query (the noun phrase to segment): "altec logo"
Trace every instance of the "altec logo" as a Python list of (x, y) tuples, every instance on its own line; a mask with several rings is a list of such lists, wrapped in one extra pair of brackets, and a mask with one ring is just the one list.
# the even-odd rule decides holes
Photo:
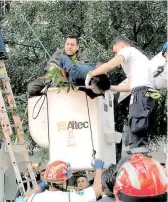
[(72, 121), (67, 122), (69, 123), (63, 122), (58, 122), (57, 125), (57, 130), (60, 131), (65, 131), (71, 129), (75, 130), (78, 129), (88, 128), (89, 127), (89, 123), (86, 121), (82, 122)]

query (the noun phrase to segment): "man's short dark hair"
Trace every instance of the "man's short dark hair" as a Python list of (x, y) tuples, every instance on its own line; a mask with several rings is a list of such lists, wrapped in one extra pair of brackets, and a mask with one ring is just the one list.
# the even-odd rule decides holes
[(77, 180), (81, 177), (83, 177), (87, 179), (88, 180), (86, 175), (80, 175), (78, 176), (77, 176), (76, 180)]
[(106, 195), (110, 197), (114, 196), (113, 193), (113, 188), (115, 184), (115, 178), (113, 174), (113, 171), (110, 169), (105, 170), (102, 174), (101, 179), (101, 183), (103, 188)]
[(77, 177), (75, 181), (75, 186), (77, 186), (77, 183), (78, 179), (82, 177), (86, 178), (86, 179), (90, 185), (88, 178), (87, 180), (87, 176), (85, 175), (80, 175), (78, 176)]
[(46, 169), (43, 169), (43, 171), (42, 169), (40, 173), (45, 172)]
[(76, 39), (77, 45), (79, 44), (79, 40), (77, 36), (73, 35), (70, 35), (66, 38), (75, 39)]
[(103, 74), (101, 75), (99, 75), (92, 78), (92, 80), (96, 85), (99, 89), (100, 90), (105, 91), (110, 89), (110, 82), (108, 77), (106, 76), (108, 75)]
[(132, 44), (132, 42), (125, 36), (119, 36), (115, 39), (114, 40), (112, 44), (112, 46), (113, 46), (119, 42), (124, 42), (126, 44), (131, 46)]

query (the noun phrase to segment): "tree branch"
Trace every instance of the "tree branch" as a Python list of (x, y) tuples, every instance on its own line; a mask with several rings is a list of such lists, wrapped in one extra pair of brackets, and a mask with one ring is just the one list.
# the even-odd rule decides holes
[(145, 19), (142, 19), (137, 29), (137, 34), (141, 31), (141, 27), (148, 18), (149, 20), (149, 16), (150, 18), (151, 16), (150, 12), (146, 17)]
[(154, 33), (147, 42), (143, 45), (142, 49), (145, 49), (148, 45), (149, 47), (149, 45), (155, 37), (159, 29), (159, 26)]
[(27, 57), (24, 57), (24, 59), (34, 63), (38, 63), (39, 61), (39, 59), (36, 59), (34, 60)]

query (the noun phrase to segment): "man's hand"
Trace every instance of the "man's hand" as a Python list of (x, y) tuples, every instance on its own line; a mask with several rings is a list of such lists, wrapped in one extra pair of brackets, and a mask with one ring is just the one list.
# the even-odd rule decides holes
[(96, 159), (94, 162), (94, 166), (93, 166), (95, 170), (95, 175), (94, 179), (93, 188), (95, 192), (96, 197), (98, 198), (100, 196), (101, 192), (100, 193), (101, 187), (101, 177), (104, 165), (104, 162), (101, 160)]
[(88, 73), (85, 80), (85, 84), (86, 88), (91, 89), (91, 86), (89, 84), (92, 78), (92, 72), (91, 71), (89, 72)]
[(104, 162), (101, 160), (96, 159), (94, 163), (94, 167), (95, 171), (97, 169), (103, 169), (104, 165)]

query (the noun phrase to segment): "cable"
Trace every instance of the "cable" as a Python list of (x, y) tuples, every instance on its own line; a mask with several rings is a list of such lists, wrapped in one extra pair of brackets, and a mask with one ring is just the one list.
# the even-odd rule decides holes
[[(43, 91), (43, 93), (38, 100), (34, 106), (32, 114), (32, 118), (35, 119), (37, 118), (41, 110), (45, 100), (46, 98), (47, 112), (47, 128), (48, 142), (49, 146), (50, 144), (50, 129), (49, 114), (48, 99), (47, 93), (48, 89), (50, 86), (52, 81), (50, 81), (46, 86)], [(44, 98), (41, 105), (39, 110), (36, 116), (34, 118), (33, 116), (34, 110), (38, 103), (42, 98), (44, 95)], [(50, 150), (49, 151), (50, 153)]]
[(91, 140), (92, 144), (93, 154), (92, 155), (93, 159), (95, 159), (96, 151), (94, 148), (93, 136), (91, 123), (90, 116), (90, 112), (88, 103), (87, 94), (85, 94), (86, 96), (87, 109), (88, 113), (89, 122), (90, 128)]
[[(50, 132), (50, 128), (49, 115), (48, 101), (47, 91), (45, 95), (46, 97), (47, 111), (47, 123), (48, 137), (48, 143), (50, 146), (50, 134), (49, 136)], [(49, 152), (50, 153), (50, 150), (49, 148)], [(49, 156), (51, 155), (49, 154)], [(47, 88), (47, 90), (48, 90), (48, 89)]]
[[(43, 87), (43, 91), (42, 89), (43, 93), (37, 101), (35, 105), (34, 106), (32, 114), (32, 118), (35, 119), (37, 118), (41, 110), (45, 100), (46, 99), (48, 98), (46, 97), (48, 89), (51, 85), (52, 81), (51, 81), (48, 83), (47, 84), (45, 87), (44, 89)], [(33, 116), (34, 112), (35, 109), (38, 103), (42, 98), (44, 95), (44, 98), (41, 105), (39, 110), (36, 116), (35, 117)]]
[(27, 20), (21, 12), (21, 15), (30, 29), (34, 35), (38, 40), (40, 44), (45, 51), (45, 52), (48, 56), (50, 59), (51, 56), (41, 41), (39, 37), (38, 37), (33, 29)]
[[(45, 98), (45, 94), (42, 94), (34, 106), (33, 110), (32, 115), (32, 118), (35, 119), (38, 117), (44, 103), (46, 96)], [(44, 95), (44, 98), (41, 105), (39, 110), (36, 116), (33, 116), (34, 115), (34, 111), (38, 103), (42, 98)]]

